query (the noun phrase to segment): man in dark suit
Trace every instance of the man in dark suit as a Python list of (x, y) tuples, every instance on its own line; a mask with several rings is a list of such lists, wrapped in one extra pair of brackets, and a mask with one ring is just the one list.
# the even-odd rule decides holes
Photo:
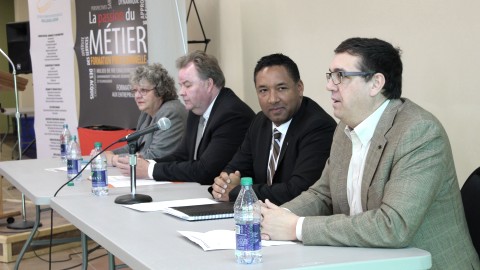
[[(181, 144), (172, 154), (149, 161), (138, 158), (136, 172), (138, 178), (152, 178), (156, 180), (174, 180), (192, 182), (211, 185), (215, 176), (219, 174), (232, 157), (244, 138), (246, 132), (255, 114), (249, 106), (239, 99), (231, 89), (225, 87), (225, 78), (215, 58), (200, 51), (196, 51), (178, 59), (176, 64), (179, 71), (178, 79), (180, 86), (180, 95), (184, 101), (186, 108), (189, 112), (186, 129)], [(124, 174), (129, 175), (128, 158), (122, 158), (123, 165), (119, 166)]]
[(274, 54), (263, 57), (259, 60), (254, 71), (254, 80), (259, 102), (262, 112), (258, 113), (252, 123), (240, 148), (221, 174), (215, 178), (214, 183), (210, 189), (215, 199), (223, 201), (234, 201), (240, 190), (239, 182), (240, 176), (251, 176), (254, 181), (253, 189), (260, 200), (268, 199), (277, 203), (283, 203), (292, 199), (305, 190), (319, 178), (329, 154), (336, 123), (320, 106), (308, 97), (303, 97), (304, 86), (296, 64), (288, 57), (282, 54)]

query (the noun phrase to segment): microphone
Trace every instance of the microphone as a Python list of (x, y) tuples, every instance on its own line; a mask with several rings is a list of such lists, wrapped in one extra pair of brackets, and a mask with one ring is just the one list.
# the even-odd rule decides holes
[(142, 130), (138, 131), (135, 132), (128, 135), (123, 138), (122, 138), (117, 142), (126, 142), (124, 141), (130, 142), (134, 140), (136, 140), (141, 136), (145, 135), (146, 134), (152, 133), (158, 130), (168, 130), (171, 126), (171, 122), (168, 118), (164, 117), (163, 117), (157, 121), (158, 122)]

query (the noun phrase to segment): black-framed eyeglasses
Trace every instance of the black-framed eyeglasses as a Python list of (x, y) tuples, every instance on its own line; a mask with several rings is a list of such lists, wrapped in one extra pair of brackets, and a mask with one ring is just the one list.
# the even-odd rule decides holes
[(327, 82), (331, 79), (334, 84), (337, 85), (341, 83), (343, 78), (345, 77), (354, 76), (364, 76), (364, 77), (375, 74), (375, 72), (354, 72), (340, 71), (336, 71), (334, 72), (327, 72), (326, 75)]
[(135, 96), (135, 95), (138, 91), (142, 96), (146, 96), (148, 93), (149, 92), (155, 89), (156, 88), (149, 89), (142, 88), (138, 89), (134, 89), (130, 90), (131, 94)]

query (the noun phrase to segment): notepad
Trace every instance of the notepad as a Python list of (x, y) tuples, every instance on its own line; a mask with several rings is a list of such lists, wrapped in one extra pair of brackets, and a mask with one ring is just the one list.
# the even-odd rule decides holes
[(164, 210), (167, 213), (180, 218), (190, 221), (217, 219), (231, 218), (234, 216), (233, 203), (229, 202), (221, 202), (223, 203), (209, 204), (199, 205), (183, 206), (173, 207), (169, 207)]

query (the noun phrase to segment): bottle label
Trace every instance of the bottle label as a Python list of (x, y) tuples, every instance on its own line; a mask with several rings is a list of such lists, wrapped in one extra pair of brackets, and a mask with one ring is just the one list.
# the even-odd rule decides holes
[(102, 170), (100, 171), (92, 171), (91, 180), (92, 178), (92, 187), (106, 187), (107, 185), (107, 177), (106, 170)]
[(261, 240), (260, 223), (248, 223), (246, 224), (236, 224), (236, 249), (243, 251), (256, 251), (261, 249)]
[(67, 172), (69, 175), (76, 174), (79, 172), (80, 164), (80, 160), (72, 159), (68, 159), (67, 162)]
[(61, 154), (62, 156), (66, 155), (66, 144), (63, 143), (60, 145), (61, 149)]

